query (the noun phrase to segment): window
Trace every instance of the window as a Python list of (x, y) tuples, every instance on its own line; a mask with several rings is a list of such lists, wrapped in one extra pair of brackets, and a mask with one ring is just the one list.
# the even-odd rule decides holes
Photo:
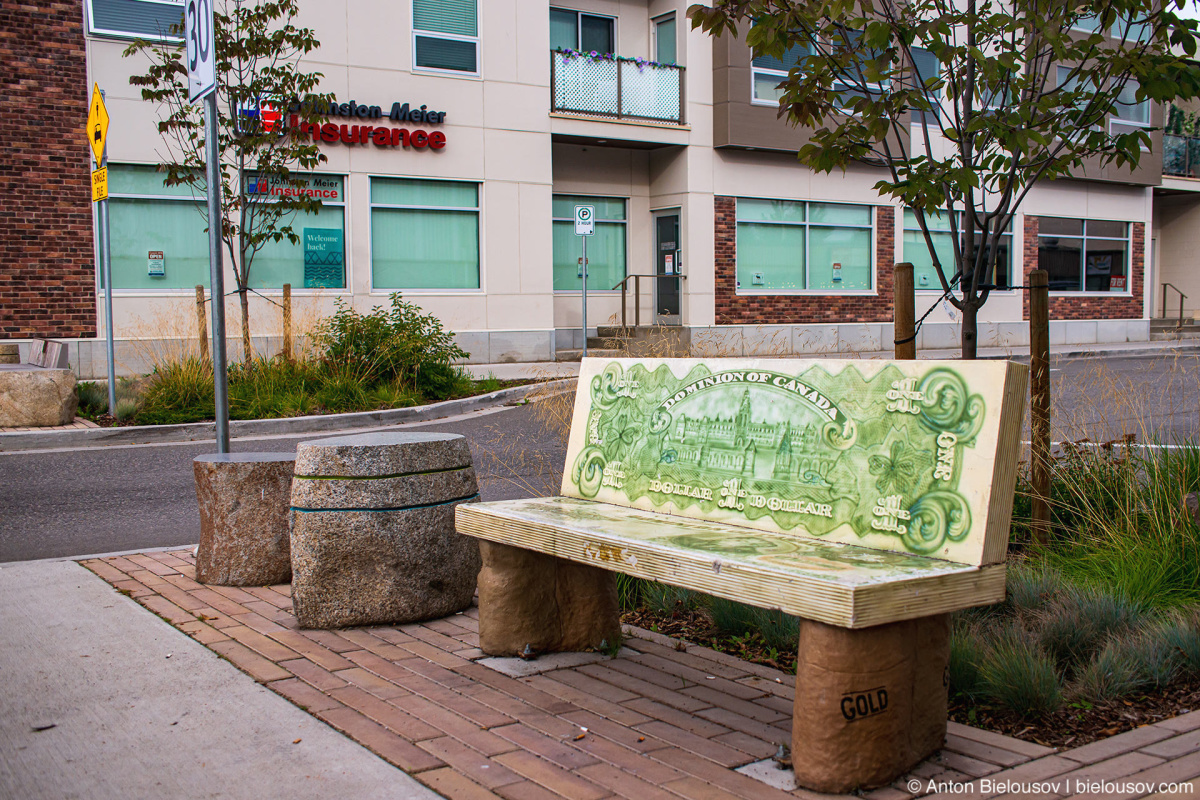
[(180, 35), (172, 35), (169, 30), (172, 25), (183, 25), (183, 0), (89, 0), (87, 7), (88, 28), (90, 34), (128, 38), (142, 38), (180, 40)]
[(604, 54), (615, 53), (615, 18), (602, 16), (570, 10), (550, 8), (550, 44), (552, 50), (570, 49), (588, 52), (593, 51)]
[(555, 291), (577, 291), (582, 289), (582, 238), (574, 234), (574, 206), (579, 205), (591, 205), (595, 207), (595, 234), (588, 237), (588, 290), (610, 290), (626, 276), (627, 228), (626, 200), (619, 198), (561, 195), (554, 195), (552, 200), (553, 250), (553, 287)]
[(476, 0), (413, 0), (413, 42), (414, 64), (415, 68), (478, 74), (479, 39)]
[(270, 202), (281, 195), (302, 193), (320, 200), (322, 205), (316, 212), (302, 215), (294, 214), (281, 220), (281, 224), (289, 224), (299, 239), (295, 244), (286, 239), (267, 243), (253, 257), (249, 278), (252, 288), (279, 288), (286, 283), (295, 288), (341, 288), (346, 287), (344, 229), (344, 176), (336, 175), (299, 176), (300, 185), (257, 176), (248, 178), (247, 194), (262, 202)]
[(737, 200), (736, 248), (737, 258), (737, 287), (741, 293), (808, 290), (831, 291), (870, 291), (872, 287), (872, 210), (871, 206), (744, 198)]
[(442, 181), (372, 178), (371, 186), (372, 288), (377, 289), (476, 289), (480, 288), (479, 233), (479, 185), (474, 183)]
[(1132, 288), (1128, 285), (1129, 225), (1125, 222), (1041, 217), (1039, 223), (1038, 248), (1038, 268), (1048, 271), (1050, 290), (1062, 292), (1127, 292)]
[[(198, 284), (209, 285), (209, 252), (205, 218), (201, 215), (204, 194), (195, 194), (189, 186), (164, 187), (162, 174), (153, 166), (113, 165), (109, 164), (109, 219), (113, 286), (115, 290), (191, 290)], [(162, 253), (162, 275), (152, 275), (149, 261), (151, 253)]]
[(1136, 101), (1136, 95), (1139, 85), (1136, 81), (1129, 80), (1118, 94), (1113, 110), (1113, 116), (1109, 124), (1111, 134), (1127, 133), (1150, 126), (1150, 104), (1148, 100)]
[(784, 92), (777, 86), (783, 81), (787, 79), (789, 70), (808, 55), (808, 49), (798, 44), (793, 46), (780, 58), (768, 55), (757, 55), (752, 58), (752, 101), (777, 105)]
[[(917, 290), (942, 291), (942, 286), (926, 242), (913, 211), (905, 209), (904, 216), (903, 258), (914, 266), (914, 283)], [(954, 259), (953, 236), (947, 214), (926, 214), (926, 221), (935, 250), (948, 280), (957, 271)], [(1012, 237), (1011, 223), (1000, 236), (994, 276), (987, 276), (980, 282), (1002, 288), (1008, 288), (1012, 259)], [(976, 247), (985, 247), (982, 231), (976, 231)], [(962, 231), (962, 213), (958, 211), (960, 236)]]
[[(209, 256), (206, 218), (202, 214), (203, 195), (186, 186), (164, 187), (163, 176), (153, 165), (110, 165), (110, 228), (113, 263), (113, 284), (115, 290), (191, 290), (196, 284), (209, 284)], [(344, 287), (344, 200), (342, 176), (312, 175), (302, 176), (303, 186), (293, 187), (255, 177), (248, 182), (247, 192), (263, 202), (286, 191), (320, 192), (322, 206), (316, 213), (285, 217), (280, 224), (290, 224), (300, 240), (295, 245), (286, 239), (268, 244), (254, 255), (250, 271), (250, 287), (279, 289), (286, 282), (297, 288)], [(150, 253), (161, 253), (161, 259), (150, 259)]]
[(655, 55), (654, 60), (662, 64), (677, 64), (677, 49), (676, 22), (674, 13), (654, 20), (655, 42)]

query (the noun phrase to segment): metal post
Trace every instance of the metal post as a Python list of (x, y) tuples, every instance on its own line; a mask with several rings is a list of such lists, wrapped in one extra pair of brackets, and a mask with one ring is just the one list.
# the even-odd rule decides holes
[[(117, 404), (115, 387), (116, 383), (112, 291), (111, 244), (109, 232), (108, 200), (99, 200), (99, 223), (101, 267), (105, 291), (105, 319), (109, 414), (115, 418)], [(107, 158), (106, 152), (100, 166), (106, 166)]]
[(588, 236), (582, 236), (582, 274), (583, 278), (582, 297), (582, 316), (583, 338), (583, 346), (582, 357), (587, 358), (587, 340), (588, 336), (587, 313), (587, 287), (588, 271), (587, 244)]
[(1048, 544), (1050, 531), (1050, 450), (1051, 446), (1050, 399), (1048, 273), (1043, 270), (1033, 270), (1029, 277), (1030, 334), (1031, 359), (1030, 365), (1031, 423), (1032, 532), (1034, 541), (1040, 544)]
[(627, 282), (628, 278), (627, 278), (620, 283), (622, 295), (621, 300), (621, 320), (622, 336), (626, 336), (627, 324)]
[(640, 328), (640, 282), (641, 274), (634, 275), (635, 281), (634, 295), (635, 309), (635, 328)]
[(894, 270), (894, 358), (898, 360), (912, 360), (916, 358), (915, 330), (915, 301), (914, 268), (911, 263), (896, 263)]
[(210, 293), (212, 300), (212, 323), (216, 444), (218, 454), (229, 453), (228, 378), (226, 362), (226, 349), (221, 222), (221, 185), (219, 164), (216, 92), (210, 92), (205, 98), (206, 176), (210, 261)]

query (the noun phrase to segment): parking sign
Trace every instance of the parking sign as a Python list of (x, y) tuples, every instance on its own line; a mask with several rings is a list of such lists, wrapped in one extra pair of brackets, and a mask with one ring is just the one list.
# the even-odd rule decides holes
[(578, 205), (574, 207), (574, 214), (575, 234), (581, 236), (589, 236), (594, 234), (594, 206), (588, 205)]

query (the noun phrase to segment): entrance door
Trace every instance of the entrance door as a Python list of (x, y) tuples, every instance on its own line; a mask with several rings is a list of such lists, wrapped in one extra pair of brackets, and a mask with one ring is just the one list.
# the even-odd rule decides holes
[(655, 294), (655, 324), (672, 325), (681, 325), (680, 306), (681, 279), (680, 218), (678, 210), (656, 214), (655, 219), (655, 261), (656, 265)]

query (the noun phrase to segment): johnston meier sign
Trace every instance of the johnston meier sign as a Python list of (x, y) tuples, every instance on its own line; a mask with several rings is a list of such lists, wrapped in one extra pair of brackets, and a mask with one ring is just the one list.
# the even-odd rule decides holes
[[(400, 147), (438, 151), (445, 147), (447, 139), (444, 132), (366, 124), (373, 120), (382, 120), (385, 115), (382, 106), (361, 104), (353, 100), (343, 103), (334, 100), (328, 103), (307, 98), (293, 103), (288, 107), (289, 129), (312, 137), (313, 142), (340, 143), (351, 145), (372, 143), (380, 147)], [(406, 103), (394, 102), (385, 117), (390, 121), (433, 125), (445, 123), (446, 111), (430, 110), (426, 104), (416, 107)], [(301, 121), (299, 114), (303, 109), (325, 118), (339, 117), (351, 120), (359, 120), (359, 124), (328, 122), (321, 123)]]

